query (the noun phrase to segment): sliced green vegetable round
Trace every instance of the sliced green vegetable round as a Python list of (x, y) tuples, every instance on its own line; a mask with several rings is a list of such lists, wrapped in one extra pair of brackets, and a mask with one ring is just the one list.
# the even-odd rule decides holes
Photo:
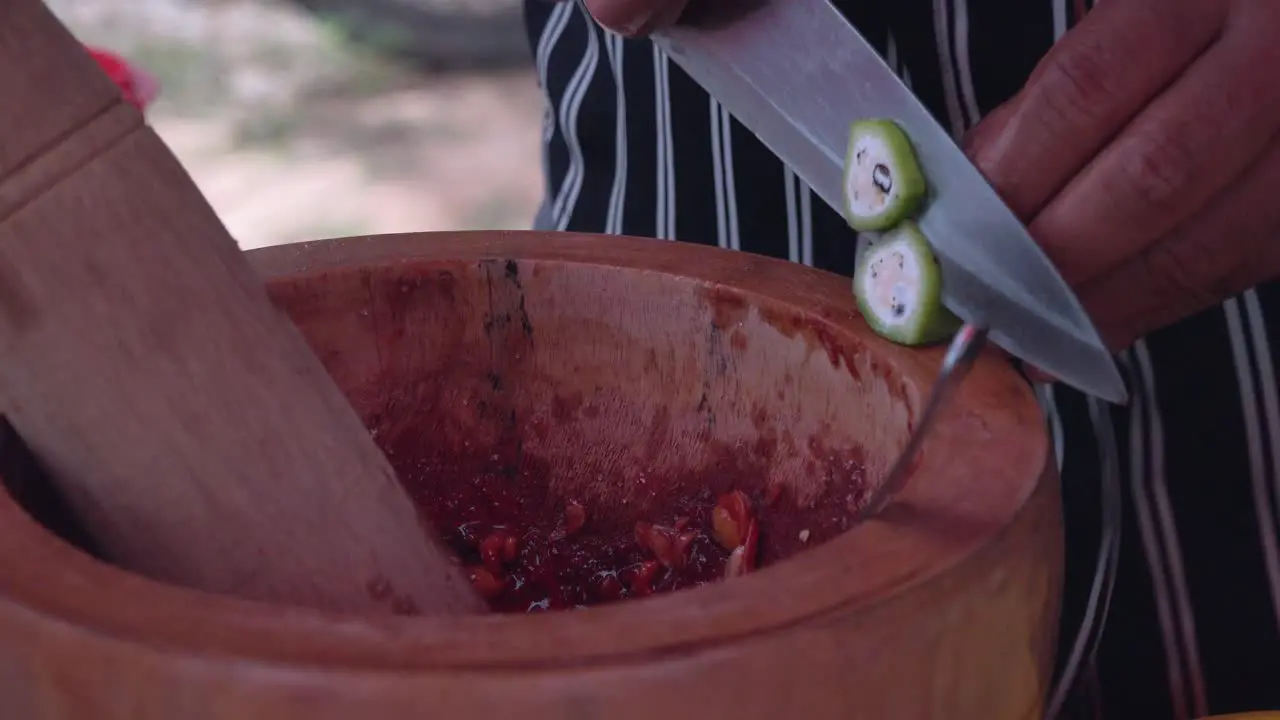
[(907, 221), (868, 245), (859, 260), (853, 280), (853, 290), (861, 313), (874, 331), (893, 342), (905, 345), (922, 345), (937, 342), (953, 334), (962, 322), (942, 304), (940, 268), (927, 240), (914, 222)]
[(903, 220), (912, 218), (920, 210), (927, 193), (927, 184), (909, 139), (899, 126), (889, 120), (864, 120), (852, 124), (845, 168), (844, 187), (846, 218), (851, 227), (860, 231), (875, 231), (886, 230)]

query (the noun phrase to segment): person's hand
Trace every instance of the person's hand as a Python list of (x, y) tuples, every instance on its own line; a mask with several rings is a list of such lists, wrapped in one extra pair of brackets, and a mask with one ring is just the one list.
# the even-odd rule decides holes
[(1023, 90), (974, 129), (965, 144), (971, 156), (1075, 288), (1110, 346), (1118, 350), (1147, 334), (1280, 274), (1280, 0), (1112, 0), (1100, 4), (1042, 60)]
[(586, 7), (600, 25), (619, 34), (629, 37), (643, 36), (673, 24), (680, 16), (689, 0), (585, 0)]

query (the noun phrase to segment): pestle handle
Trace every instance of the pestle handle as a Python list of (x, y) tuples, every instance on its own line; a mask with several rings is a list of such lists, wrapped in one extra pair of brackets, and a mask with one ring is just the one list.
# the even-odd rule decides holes
[(382, 453), (295, 327), (272, 307), (257, 276), (182, 167), (40, 0), (5, 0), (0, 10), (0, 358), (0, 405), (95, 541), (113, 562), (157, 579), (210, 591), (339, 611), (480, 612), (484, 606), (459, 569), (421, 520)]

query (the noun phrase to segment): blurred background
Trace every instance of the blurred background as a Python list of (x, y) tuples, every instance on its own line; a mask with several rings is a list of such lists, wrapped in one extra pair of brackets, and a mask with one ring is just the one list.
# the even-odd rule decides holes
[(529, 227), (541, 192), (539, 145), (543, 110), (524, 33), (519, 0), (46, 0), (48, 5), (82, 42), (115, 52), (159, 78), (162, 96), (148, 111), (149, 122), (174, 151), (244, 248), (327, 237), (399, 231)]

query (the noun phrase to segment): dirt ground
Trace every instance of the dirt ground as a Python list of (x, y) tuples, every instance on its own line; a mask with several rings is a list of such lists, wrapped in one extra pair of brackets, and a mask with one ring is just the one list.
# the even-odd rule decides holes
[(541, 193), (539, 141), (543, 104), (531, 69), (478, 74), (428, 74), (404, 69), (350, 45), (322, 22), (278, 0), (47, 0), (47, 4), (82, 41), (116, 51), (152, 72), (163, 84), (162, 96), (149, 113), (150, 122), (184, 164), (243, 248), (326, 237), (399, 231), (528, 227)]

